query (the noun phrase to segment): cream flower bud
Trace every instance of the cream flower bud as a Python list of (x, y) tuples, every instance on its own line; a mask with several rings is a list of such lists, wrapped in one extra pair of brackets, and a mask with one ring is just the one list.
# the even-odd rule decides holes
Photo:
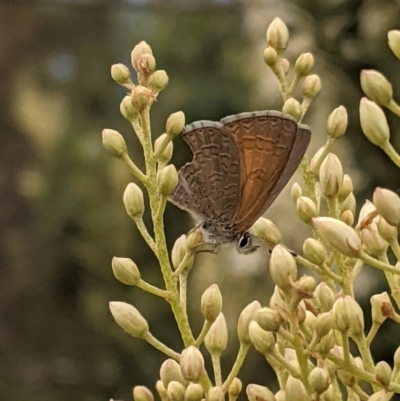
[(295, 99), (293, 98), (289, 98), (284, 104), (282, 109), (282, 113), (285, 114), (292, 116), (296, 121), (300, 120), (302, 116), (302, 111), (300, 103)]
[(281, 316), (277, 310), (267, 307), (263, 307), (256, 312), (255, 316), (255, 320), (263, 330), (274, 332), (277, 331), (283, 322), (283, 320)]
[(314, 75), (309, 75), (304, 79), (302, 87), (302, 93), (304, 98), (313, 98), (317, 96), (321, 90), (321, 81), (318, 75), (312, 74)]
[(139, 112), (143, 111), (143, 110), (151, 104), (155, 98), (154, 95), (151, 90), (141, 85), (136, 85), (131, 91), (132, 106)]
[(297, 287), (302, 291), (306, 293), (311, 293), (315, 290), (316, 286), (316, 281), (314, 277), (308, 275), (304, 275), (298, 279), (296, 283)]
[(334, 138), (339, 138), (345, 134), (348, 124), (348, 116), (346, 108), (344, 106), (340, 106), (335, 109), (332, 112), (329, 116), (327, 120), (327, 133), (329, 137)]
[(128, 285), (135, 286), (140, 282), (141, 276), (139, 270), (137, 266), (131, 259), (127, 258), (113, 257), (112, 262), (112, 268), (114, 275), (117, 279), (124, 284)]
[(274, 48), (270, 47), (265, 48), (263, 55), (264, 61), (270, 68), (276, 64), (278, 57), (277, 51)]
[(156, 383), (155, 387), (157, 392), (159, 395), (161, 400), (164, 401), (168, 400), (168, 397), (167, 390), (164, 386), (162, 381), (160, 380), (159, 379)]
[(203, 388), (200, 384), (196, 383), (189, 383), (185, 391), (185, 398), (184, 396), (185, 401), (200, 401), (203, 399), (204, 391), (203, 393)]
[(282, 289), (286, 289), (290, 288), (292, 283), (296, 280), (297, 276), (297, 266), (294, 258), (282, 245), (278, 244), (273, 249), (271, 254), (270, 263), (270, 271), (271, 277), (273, 281), (276, 285)]
[(131, 96), (127, 95), (123, 99), (120, 104), (120, 111), (122, 115), (126, 120), (131, 121), (132, 121), (138, 118), (138, 112), (134, 107), (133, 105)]
[(118, 132), (114, 130), (110, 129), (104, 129), (102, 132), (102, 139), (104, 148), (113, 156), (119, 158), (123, 156), (127, 152), (127, 148), (125, 140), (122, 135)]
[(342, 184), (339, 190), (338, 197), (340, 202), (343, 202), (353, 191), (353, 186), (351, 178), (348, 174), (344, 174)]
[(268, 354), (272, 349), (275, 345), (275, 340), (274, 336), (271, 332), (263, 330), (256, 321), (251, 321), (249, 325), (249, 333), (250, 339), (257, 351), (264, 355)]
[(400, 369), (400, 347), (398, 347), (395, 352), (394, 355), (393, 359), (394, 363), (394, 367), (398, 370)]
[(289, 376), (286, 383), (286, 399), (289, 400), (304, 401), (308, 401), (311, 399), (310, 398), (304, 385), (301, 381), (302, 380), (297, 379), (292, 376)]
[(182, 235), (176, 240), (171, 252), (171, 259), (173, 266), (175, 270), (178, 268), (184, 257), (187, 251), (186, 240), (186, 235)]
[(144, 212), (144, 204), (143, 193), (141, 189), (137, 185), (133, 183), (129, 183), (126, 188), (123, 195), (123, 202), (127, 213), (132, 219), (141, 218)]
[(360, 102), (359, 110), (361, 127), (364, 134), (370, 142), (377, 146), (382, 147), (389, 140), (390, 136), (390, 132), (386, 117), (383, 111), (375, 102), (371, 101), (364, 97), (363, 97)]
[(320, 367), (316, 367), (311, 370), (311, 371), (308, 376), (308, 381), (314, 393), (321, 394), (327, 390), (331, 382), (329, 373), (324, 369)]
[(178, 174), (176, 168), (172, 163), (162, 169), (158, 174), (157, 178), (158, 184), (158, 188), (160, 193), (165, 196), (169, 196), (172, 195), (178, 183)]
[(381, 237), (390, 244), (397, 240), (398, 236), (398, 228), (389, 224), (382, 216), (379, 216), (377, 225), (377, 229)]
[(138, 74), (142, 74), (145, 76), (147, 76), (151, 74), (155, 71), (156, 65), (156, 61), (153, 55), (151, 54), (143, 54), (138, 58), (137, 63), (137, 70)]
[(304, 301), (303, 300), (298, 304), (297, 311), (297, 318), (299, 323), (303, 323), (305, 321), (306, 317), (306, 309)]
[(202, 232), (200, 228), (198, 228), (191, 230), (188, 234), (186, 240), (186, 245), (188, 250), (190, 251), (194, 251), (199, 244), (203, 243), (203, 236)]
[(177, 381), (170, 381), (167, 388), (167, 393), (170, 401), (182, 401), (184, 400), (185, 392), (185, 386), (181, 383)]
[(160, 378), (163, 383), (164, 387), (167, 388), (170, 382), (175, 381), (185, 385), (185, 381), (182, 375), (179, 363), (174, 360), (169, 358), (170, 359), (165, 360), (161, 366), (160, 371)]
[(185, 116), (183, 112), (181, 110), (170, 115), (167, 120), (166, 125), (166, 132), (172, 139), (181, 133), (184, 127), (185, 123)]
[(343, 202), (340, 208), (340, 211), (343, 212), (347, 210), (351, 211), (353, 215), (355, 214), (356, 206), (356, 201), (355, 197), (353, 193), (350, 193), (350, 194)]
[(134, 401), (154, 401), (154, 397), (152, 393), (147, 387), (143, 386), (135, 386), (133, 389), (133, 395)]
[(327, 335), (323, 336), (316, 345), (315, 350), (317, 352), (321, 354), (321, 355), (325, 355), (329, 353), (332, 349), (334, 347), (335, 341), (333, 331), (330, 331)]
[(215, 387), (211, 387), (208, 392), (207, 401), (224, 401), (224, 393), (221, 386), (217, 386)]
[(373, 202), (378, 212), (390, 225), (398, 227), (400, 224), (400, 198), (397, 194), (390, 190), (379, 187), (375, 189), (373, 196)]
[(268, 219), (261, 217), (254, 223), (250, 230), (250, 234), (254, 235), (266, 243), (267, 246), (272, 245), (274, 246), (282, 241), (282, 237), (280, 232), (273, 222)]
[(226, 322), (223, 313), (220, 313), (213, 323), (212, 323), (211, 327), (209, 331), (205, 337), (204, 342), (206, 348), (211, 355), (215, 354), (219, 355), (226, 349), (228, 340), (228, 330)]
[(391, 380), (392, 369), (388, 363), (384, 361), (381, 361), (376, 364), (375, 369), (375, 376), (376, 380), (383, 386), (386, 387), (390, 384)]
[(297, 199), (296, 204), (296, 211), (300, 219), (307, 224), (309, 224), (312, 222), (312, 218), (316, 217), (318, 214), (317, 208), (314, 202), (311, 198), (304, 196), (302, 196)]
[(221, 293), (217, 284), (213, 284), (205, 290), (201, 298), (201, 313), (204, 319), (213, 323), (221, 312), (222, 308), (222, 304), (223, 302)]
[(320, 158), (321, 158), (322, 154), (323, 153), (325, 149), (324, 147), (320, 147), (318, 150), (311, 159), (310, 162), (310, 170), (313, 170), (313, 172), (316, 168)]
[(332, 329), (333, 327), (333, 322), (332, 313), (330, 312), (326, 312), (319, 314), (316, 319), (315, 326), (315, 333), (317, 337), (317, 338), (321, 338), (328, 334)]
[(400, 59), (400, 31), (398, 30), (392, 30), (388, 32), (388, 43), (390, 48), (395, 56), (399, 59)]
[(188, 381), (195, 382), (199, 381), (204, 371), (204, 359), (199, 349), (194, 346), (190, 346), (183, 350), (181, 354), (180, 365), (183, 377)]
[(376, 103), (381, 106), (387, 106), (391, 101), (393, 97), (393, 89), (391, 83), (387, 80), (385, 76), (379, 72), (375, 70), (362, 70), (360, 76), (360, 81), (362, 89), (368, 98)]
[(313, 219), (313, 223), (314, 227), (318, 232), (322, 238), (324, 240), (341, 253), (346, 256), (353, 257), (357, 257), (361, 250), (361, 239), (355, 230), (339, 220), (328, 217), (318, 217)]
[(275, 49), (279, 53), (286, 49), (289, 37), (289, 32), (287, 27), (283, 21), (280, 18), (276, 17), (269, 26), (267, 30), (266, 35), (268, 45)]
[(332, 308), (335, 301), (335, 295), (333, 291), (323, 282), (322, 282), (317, 285), (317, 286), (314, 292), (314, 296), (318, 299), (320, 306), (321, 312), (327, 312), (331, 311)]
[(242, 384), (241, 380), (236, 377), (235, 377), (230, 385), (228, 389), (229, 396), (235, 398), (237, 398), (239, 395), (242, 389)]
[[(173, 142), (169, 141), (167, 145), (162, 152), (158, 155), (157, 160), (162, 163), (165, 164), (169, 162), (171, 160), (173, 152)], [(154, 143), (154, 153), (157, 154), (159, 153), (159, 150), (162, 144), (167, 140), (168, 136), (165, 132), (157, 138)]]
[(119, 63), (117, 64), (113, 64), (111, 67), (111, 76), (114, 81), (119, 84), (131, 83), (130, 75), (130, 71), (129, 70), (124, 64)]
[(285, 58), (281, 58), (278, 63), (279, 66), (283, 72), (285, 76), (287, 75), (290, 69), (290, 64), (289, 60)]
[(314, 64), (314, 58), (312, 54), (308, 52), (306, 53), (302, 53), (297, 59), (295, 63), (295, 69), (296, 73), (300, 76), (304, 76), (308, 75)]
[(247, 397), (249, 401), (276, 401), (274, 396), (273, 394), (267, 387), (255, 384), (251, 384), (247, 385), (246, 390)]
[(283, 390), (279, 390), (275, 395), (275, 397), (276, 401), (286, 401), (286, 392)]
[(238, 336), (240, 342), (246, 344), (250, 344), (251, 342), (249, 335), (249, 325), (252, 320), (254, 320), (256, 313), (262, 307), (258, 301), (254, 301), (246, 306), (242, 311), (239, 317), (237, 328)]
[(393, 306), (387, 292), (382, 293), (371, 296), (370, 300), (372, 308), (372, 321), (378, 324), (382, 324), (393, 311)]
[(138, 338), (145, 338), (149, 331), (149, 327), (147, 322), (137, 309), (133, 306), (129, 304), (122, 302), (117, 302), (109, 302), (109, 307), (112, 315), (118, 325), (125, 331), (132, 336)]
[(337, 196), (339, 192), (343, 182), (343, 171), (341, 163), (339, 159), (335, 154), (329, 153), (324, 160), (321, 165), (319, 173), (319, 178), (324, 196), (327, 198), (331, 198)]
[(311, 262), (315, 264), (320, 265), (326, 260), (327, 256), (326, 250), (324, 245), (320, 242), (319, 241), (312, 238), (308, 238), (304, 241), (303, 246), (303, 252), (305, 257)]
[(161, 91), (165, 88), (168, 83), (169, 79), (167, 73), (163, 70), (157, 70), (150, 77), (148, 85), (151, 90), (157, 93)]
[(343, 331), (349, 330), (349, 334), (352, 336), (358, 336), (363, 332), (364, 328), (364, 318), (362, 310), (358, 303), (350, 296), (345, 296), (337, 299), (332, 309), (333, 325), (336, 329)]
[(286, 305), (280, 293), (280, 290), (278, 286), (274, 286), (274, 291), (270, 299), (269, 305), (272, 309), (276, 310), (280, 313), (282, 311), (286, 309)]
[(304, 322), (303, 322), (306, 328), (312, 333), (314, 332), (316, 323), (316, 319), (315, 315), (311, 312), (307, 310), (306, 311), (306, 316)]
[(376, 392), (370, 396), (367, 400), (368, 401), (386, 401), (386, 392), (385, 390), (381, 390), (377, 392)]
[(134, 69), (139, 72), (140, 68), (139, 64), (142, 56), (148, 54), (153, 55), (152, 51), (149, 45), (144, 41), (143, 41), (136, 45), (131, 53), (131, 62)]
[(299, 197), (302, 196), (302, 191), (303, 193), (301, 186), (296, 182), (292, 185), (291, 190), (291, 197), (293, 202), (296, 202)]
[(354, 217), (353, 213), (349, 210), (346, 210), (341, 214), (340, 219), (340, 220), (346, 224), (346, 225), (351, 226), (353, 225), (354, 221)]

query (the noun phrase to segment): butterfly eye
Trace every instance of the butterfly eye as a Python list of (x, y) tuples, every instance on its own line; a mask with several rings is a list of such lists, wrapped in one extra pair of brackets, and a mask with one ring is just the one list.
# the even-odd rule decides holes
[(244, 233), (240, 238), (238, 242), (238, 247), (243, 250), (247, 248), (251, 245), (251, 241), (250, 237), (248, 233)]

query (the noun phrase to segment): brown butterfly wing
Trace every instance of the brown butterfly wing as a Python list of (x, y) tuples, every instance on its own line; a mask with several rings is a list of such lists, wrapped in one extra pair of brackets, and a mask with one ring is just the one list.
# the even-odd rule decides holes
[(235, 140), (230, 132), (220, 123), (209, 121), (199, 121), (186, 126), (182, 134), (185, 141), (189, 146), (193, 154), (193, 160), (182, 167), (178, 174), (178, 184), (170, 200), (179, 207), (190, 212), (199, 220), (209, 220), (218, 221), (220, 226), (227, 226), (232, 222), (238, 211), (240, 192), (240, 171), (239, 152)]
[(252, 113), (243, 113), (225, 118), (221, 120), (225, 127), (233, 133), (240, 153), (240, 161), (241, 167), (240, 176), (241, 194), (240, 205), (235, 220), (235, 231), (242, 233), (248, 230), (255, 221), (264, 213), (284, 187), (293, 174), (306, 150), (310, 140), (310, 131), (304, 126), (299, 127), (293, 119), (278, 112), (272, 111), (265, 111)]

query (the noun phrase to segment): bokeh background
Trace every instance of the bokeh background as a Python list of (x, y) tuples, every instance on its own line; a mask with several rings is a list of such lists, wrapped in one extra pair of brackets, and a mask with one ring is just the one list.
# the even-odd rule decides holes
[[(25, 401), (130, 399), (133, 385), (143, 384), (153, 388), (164, 356), (140, 341), (129, 337), (116, 326), (109, 312), (108, 301), (117, 300), (133, 303), (148, 320), (153, 333), (179, 352), (182, 345), (169, 309), (165, 303), (115, 281), (110, 266), (112, 255), (131, 257), (138, 265), (144, 278), (155, 285), (162, 285), (156, 263), (124, 211), (121, 194), (132, 178), (123, 164), (107, 155), (101, 144), (101, 130), (105, 127), (119, 130), (127, 140), (132, 158), (143, 165), (139, 145), (130, 127), (119, 113), (119, 103), (125, 91), (110, 79), (110, 64), (121, 62), (128, 65), (133, 45), (144, 39), (152, 48), (159, 68), (167, 71), (171, 80), (153, 108), (152, 124), (155, 137), (163, 132), (166, 119), (170, 113), (183, 109), (189, 122), (199, 119), (217, 120), (225, 116), (245, 111), (282, 108), (278, 85), (262, 59), (266, 29), (274, 17), (280, 16), (287, 24), (292, 34), (287, 55), (292, 62), (302, 52), (311, 51), (316, 58), (315, 72), (321, 76), (324, 89), (310, 109), (305, 121), (313, 128), (310, 156), (325, 142), (325, 121), (332, 109), (342, 104), (349, 111), (349, 130), (335, 150), (353, 179), (359, 207), (378, 185), (397, 191), (400, 187), (400, 175), (383, 153), (364, 139), (359, 127), (358, 106), (361, 95), (358, 75), (363, 68), (380, 69), (398, 89), (400, 81), (399, 64), (387, 47), (387, 30), (400, 28), (400, 2), (395, 0), (180, 0), (15, 0), (0, 3), (0, 308), (0, 400)], [(266, 267), (265, 255), (241, 259), (230, 251), (218, 256), (200, 255), (191, 276), (189, 310), (195, 332), (200, 329), (199, 296), (213, 282), (219, 283), (224, 299), (224, 311), (232, 332), (229, 347), (223, 357), (223, 370), (228, 373), (237, 349), (234, 328), (241, 309), (255, 299), (266, 305), (272, 288)], [(282, 231), (288, 246), (300, 251), (302, 240), (310, 234), (307, 228), (296, 220), (289, 194), (290, 184), (266, 214)], [(400, 332), (387, 321), (373, 346), (374, 358), (392, 363), (392, 356), (400, 341)], [(276, 391), (273, 374), (258, 354), (251, 352), (242, 372), (243, 382), (267, 383)], [(169, 205), (165, 216), (169, 244), (192, 226), (185, 213)], [(381, 277), (367, 270), (359, 279), (357, 296), (367, 310), (370, 295), (385, 290)], [(188, 150), (178, 137), (173, 161), (179, 166), (191, 159)], [(399, 123), (389, 115), (394, 147), (400, 150)]]

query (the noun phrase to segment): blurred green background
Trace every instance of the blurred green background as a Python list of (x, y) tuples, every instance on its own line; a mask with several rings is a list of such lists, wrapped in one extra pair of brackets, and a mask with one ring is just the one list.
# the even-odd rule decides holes
[[(119, 130), (127, 140), (132, 158), (141, 166), (142, 160), (139, 145), (129, 125), (119, 114), (119, 103), (125, 92), (110, 79), (110, 64), (121, 62), (130, 65), (130, 53), (134, 45), (144, 39), (152, 48), (159, 68), (167, 71), (171, 81), (153, 108), (152, 123), (154, 136), (161, 134), (168, 114), (182, 109), (188, 122), (200, 119), (218, 120), (224, 116), (245, 111), (282, 108), (277, 82), (262, 61), (266, 29), (274, 17), (279, 16), (287, 23), (291, 34), (287, 56), (293, 62), (301, 52), (312, 51), (316, 60), (315, 72), (321, 76), (324, 90), (313, 104), (305, 120), (312, 128), (313, 138), (308, 154), (312, 155), (325, 142), (325, 121), (332, 109), (342, 104), (348, 109), (350, 122), (348, 132), (335, 149), (353, 180), (359, 208), (377, 184), (396, 191), (400, 188), (400, 175), (383, 153), (364, 139), (359, 127), (358, 106), (360, 97), (359, 74), (363, 68), (378, 68), (399, 88), (399, 64), (387, 47), (387, 30), (400, 28), (400, 2), (393, 0), (246, 0), (175, 0), (56, 0), (0, 2), (0, 132), (2, 144), (0, 148), (0, 400), (24, 401), (130, 399), (133, 385), (143, 384), (153, 388), (164, 356), (138, 340), (130, 338), (117, 327), (109, 313), (108, 300), (118, 300), (133, 303), (148, 320), (153, 334), (178, 351), (182, 347), (176, 327), (166, 304), (136, 289), (126, 287), (114, 279), (110, 265), (112, 255), (131, 257), (138, 265), (144, 278), (153, 284), (162, 285), (155, 261), (124, 211), (121, 194), (131, 178), (123, 164), (107, 155), (101, 144), (101, 130), (105, 127)], [(231, 330), (230, 345), (223, 357), (223, 370), (227, 373), (237, 350), (234, 329), (240, 310), (255, 299), (266, 305), (272, 289), (263, 257), (240, 258), (230, 251), (220, 256), (200, 255), (191, 276), (189, 310), (195, 331), (200, 330), (199, 301), (201, 293), (213, 282), (219, 283), (224, 299), (224, 311)], [(289, 194), (290, 184), (266, 214), (282, 231), (288, 246), (300, 251), (302, 240), (311, 234), (296, 218)], [(392, 356), (400, 341), (400, 332), (387, 321), (373, 346), (374, 358), (392, 363)], [(273, 375), (259, 355), (252, 351), (240, 375), (244, 382), (267, 383), (276, 391)], [(185, 213), (169, 205), (165, 216), (169, 245), (192, 224)], [(367, 270), (360, 277), (356, 295), (367, 309), (370, 295), (386, 289), (379, 276)], [(188, 150), (178, 137), (173, 161), (179, 166), (191, 159)], [(400, 150), (399, 123), (389, 115), (395, 147)]]

